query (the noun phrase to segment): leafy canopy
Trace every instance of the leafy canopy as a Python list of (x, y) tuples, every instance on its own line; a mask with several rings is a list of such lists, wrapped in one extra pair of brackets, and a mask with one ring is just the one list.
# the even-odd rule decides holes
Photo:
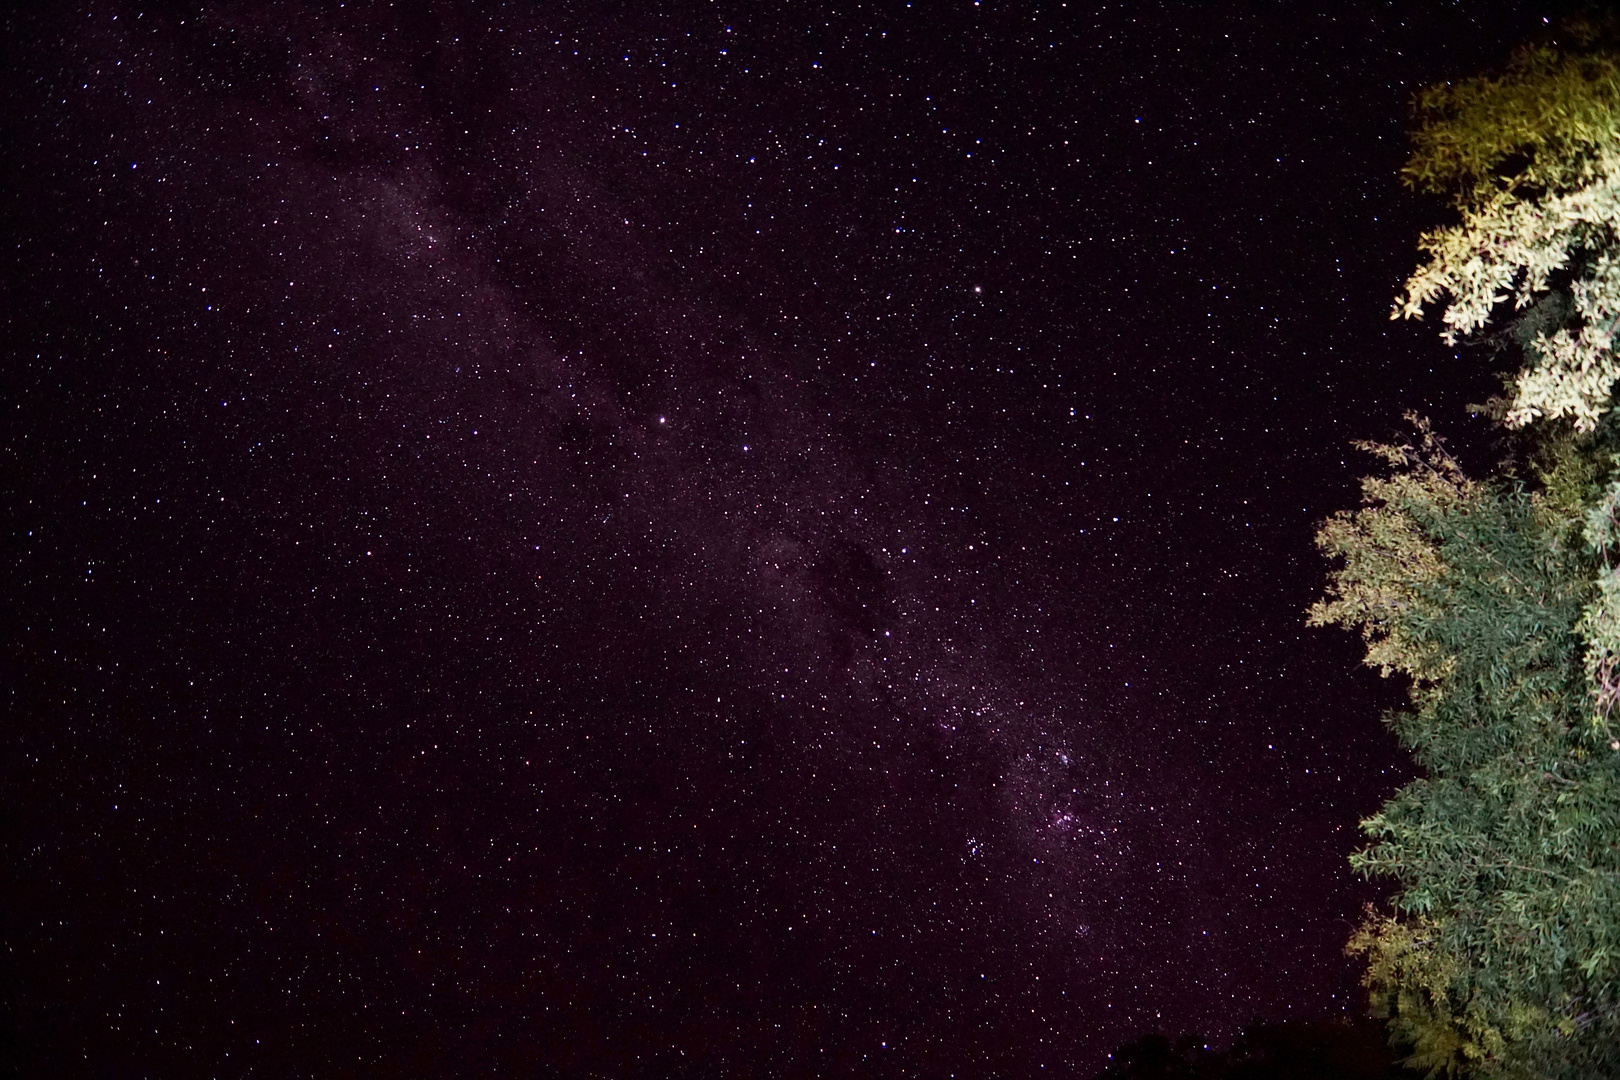
[(1317, 539), (1324, 552), (1341, 560), (1325, 598), (1310, 609), (1309, 622), (1359, 628), (1368, 644), (1367, 662), (1411, 681), (1410, 705), (1387, 720), (1426, 771), (1362, 825), (1372, 842), (1351, 857), (1358, 871), (1398, 882), (1393, 915), (1371, 915), (1351, 943), (1366, 958), (1374, 1007), (1394, 1021), (1394, 1034), (1414, 1048), (1411, 1063), (1447, 1071), (1476, 1066), (1487, 1075), (1522, 1051), (1572, 1053), (1557, 1025), (1597, 1024), (1608, 1041), (1620, 1036), (1620, 917), (1620, 852), (1611, 841), (1620, 825), (1620, 755), (1592, 750), (1583, 642), (1577, 632), (1595, 563), (1575, 509), (1509, 478), (1469, 480), (1426, 425), (1418, 421), (1417, 440), (1370, 448), (1391, 465), (1391, 476), (1365, 480), (1363, 507), (1328, 520)]
[(1608, 50), (1609, 24), (1576, 23), (1567, 45), (1537, 44), (1519, 51), (1501, 76), (1484, 76), (1428, 89), (1417, 97), (1414, 151), (1403, 175), (1411, 187), (1449, 197), (1461, 221), (1423, 234), (1419, 248), (1428, 256), (1397, 299), (1391, 317), (1419, 318), (1427, 308), (1440, 304), (1448, 344), (1483, 328), (1503, 303), (1524, 310), (1555, 286), (1568, 287), (1574, 318), (1530, 340), (1509, 402), (1507, 421), (1517, 427), (1539, 418), (1571, 418), (1581, 430), (1591, 430), (1607, 406), (1609, 391), (1620, 372), (1610, 341), (1620, 323), (1620, 268), (1615, 244), (1620, 235), (1620, 54)]
[(1504, 324), (1521, 355), (1500, 415), (1518, 455), (1492, 476), (1470, 479), (1423, 420), (1405, 443), (1361, 445), (1384, 461), (1386, 473), (1364, 480), (1362, 506), (1323, 523), (1317, 544), (1337, 565), (1308, 622), (1357, 629), (1367, 644), (1366, 663), (1409, 681), (1409, 706), (1385, 718), (1425, 771), (1362, 824), (1370, 842), (1351, 858), (1357, 870), (1397, 884), (1386, 911), (1370, 910), (1348, 949), (1365, 959), (1370, 1000), (1414, 1065), (1438, 1074), (1496, 1077), (1620, 1076), (1620, 741), (1610, 727), (1620, 683), (1620, 430), (1612, 395), (1620, 370), (1613, 337), (1620, 324), (1620, 54), (1612, 23), (1587, 21), (1516, 54), (1503, 73), (1432, 88), (1419, 96), (1408, 185), (1448, 197), (1459, 221), (1423, 235), (1426, 257), (1396, 302), (1394, 316), (1416, 317), (1439, 306), (1448, 343)]

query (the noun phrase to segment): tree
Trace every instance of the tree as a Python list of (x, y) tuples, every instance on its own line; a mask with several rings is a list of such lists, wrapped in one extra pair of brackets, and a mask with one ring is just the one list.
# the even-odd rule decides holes
[(1574, 310), (1554, 328), (1537, 319), (1508, 405), (1507, 422), (1520, 427), (1535, 419), (1571, 418), (1580, 430), (1591, 430), (1608, 406), (1611, 387), (1620, 374), (1620, 362), (1610, 344), (1620, 318), (1620, 257), (1615, 244), (1620, 222), (1620, 56), (1606, 48), (1612, 25), (1581, 21), (1568, 27), (1569, 47), (1540, 43), (1517, 52), (1504, 74), (1431, 87), (1417, 96), (1414, 152), (1402, 176), (1416, 190), (1448, 196), (1462, 220), (1424, 235), (1419, 244), (1430, 260), (1411, 277), (1391, 317), (1421, 317), (1425, 309), (1449, 294), (1442, 314), (1448, 344), (1483, 328), (1506, 301), (1523, 311), (1558, 286), (1555, 303), (1567, 288)]
[(1119, 1048), (1110, 1057), (1110, 1065), (1095, 1080), (1415, 1080), (1414, 1075), (1398, 1067), (1372, 1021), (1300, 1023), (1294, 1022), (1259, 1024), (1243, 1030), (1229, 1047), (1213, 1050), (1204, 1040), (1187, 1035), (1173, 1041), (1162, 1034), (1149, 1034)]
[[(1425, 424), (1418, 422), (1418, 439), (1404, 445), (1368, 446), (1392, 466), (1392, 476), (1364, 481), (1364, 507), (1329, 520), (1318, 535), (1323, 551), (1342, 560), (1325, 599), (1311, 608), (1310, 622), (1360, 627), (1368, 643), (1367, 662), (1411, 680), (1411, 706), (1387, 719), (1428, 775), (1404, 788), (1362, 826), (1374, 842), (1351, 858), (1358, 870), (1400, 882), (1393, 916), (1372, 915), (1352, 941), (1351, 950), (1367, 956), (1374, 1008), (1392, 1019), (1394, 1035), (1415, 1048), (1410, 1063), (1449, 1073), (1473, 1068), (1488, 1075), (1545, 1075), (1512, 1067), (1520, 1050), (1572, 1060), (1572, 1034), (1620, 1035), (1620, 1006), (1609, 989), (1607, 956), (1620, 960), (1620, 865), (1611, 838), (1620, 805), (1620, 775), (1611, 756), (1591, 751), (1583, 643), (1578, 632), (1593, 561), (1577, 509), (1550, 494), (1570, 485), (1556, 473), (1544, 473), (1535, 488), (1509, 478), (1470, 481)], [(1564, 471), (1583, 467), (1579, 452), (1564, 452), (1552, 465)]]
[(1424, 421), (1403, 444), (1362, 444), (1388, 466), (1388, 474), (1364, 480), (1362, 506), (1324, 523), (1317, 544), (1338, 563), (1308, 622), (1358, 629), (1367, 643), (1367, 663), (1410, 682), (1410, 706), (1385, 718), (1425, 771), (1362, 824), (1371, 842), (1351, 858), (1357, 870), (1398, 884), (1387, 911), (1370, 910), (1348, 949), (1366, 959), (1370, 1000), (1414, 1065), (1436, 1074), (1520, 1077), (1620, 1076), (1620, 744), (1610, 720), (1620, 689), (1620, 580), (1611, 561), (1620, 541), (1620, 425), (1612, 395), (1620, 366), (1613, 339), (1620, 322), (1620, 57), (1612, 24), (1587, 21), (1566, 26), (1561, 37), (1520, 49), (1502, 73), (1429, 89), (1417, 98), (1413, 155), (1403, 174), (1411, 187), (1448, 196), (1459, 221), (1422, 237), (1427, 258), (1396, 302), (1394, 316), (1417, 317), (1442, 303), (1445, 339), (1488, 339), (1517, 351), (1519, 365), (1494, 413), (1514, 443), (1514, 457), (1489, 478), (1469, 478)]

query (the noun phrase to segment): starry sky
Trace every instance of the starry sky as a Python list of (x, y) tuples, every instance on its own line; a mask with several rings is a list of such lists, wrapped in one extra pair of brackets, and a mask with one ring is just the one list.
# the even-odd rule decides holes
[(1154, 1030), (1225, 1038), (1254, 1020), (1331, 1018), (1358, 1010), (1355, 968), (1340, 953), (1361, 904), (1384, 893), (1347, 872), (1358, 821), (1413, 773), (1377, 719), (1401, 691), (1359, 668), (1356, 641), (1301, 625), (1326, 572), (1310, 537), (1371, 466), (1348, 442), (1389, 435), (1416, 408), (1482, 463), (1490, 442), (1466, 409), (1497, 386), (1488, 362), (1386, 312), (1440, 206), (1400, 190), (1406, 104), (1416, 86), (1488, 66), (1559, 11), (1547, 3), (883, 3), (129, 4), (111, 0), (8, 15), (0, 59), (5, 619), (0, 740), (4, 1021), (18, 1076), (1089, 1076), (1120, 1043)]

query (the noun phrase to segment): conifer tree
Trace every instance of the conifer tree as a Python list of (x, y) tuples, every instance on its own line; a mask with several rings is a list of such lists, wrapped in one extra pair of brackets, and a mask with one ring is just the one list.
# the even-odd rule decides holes
[(1446, 341), (1488, 337), (1517, 351), (1518, 369), (1494, 412), (1517, 452), (1495, 475), (1470, 479), (1423, 420), (1406, 443), (1363, 446), (1384, 460), (1387, 473), (1364, 481), (1362, 506), (1324, 523), (1317, 544), (1338, 563), (1308, 622), (1360, 630), (1369, 664), (1410, 683), (1410, 705), (1386, 719), (1425, 771), (1362, 824), (1371, 842), (1351, 858), (1356, 869), (1399, 886), (1385, 911), (1370, 909), (1348, 948), (1366, 959), (1370, 999), (1414, 1064), (1436, 1074), (1493, 1077), (1620, 1076), (1620, 744), (1610, 719), (1620, 688), (1620, 430), (1612, 392), (1620, 370), (1614, 337), (1620, 322), (1620, 56), (1612, 23), (1570, 23), (1560, 37), (1519, 50), (1502, 73), (1433, 88), (1418, 96), (1409, 185), (1450, 198), (1459, 222), (1423, 236), (1427, 258), (1396, 302), (1394, 316), (1415, 317), (1441, 306)]

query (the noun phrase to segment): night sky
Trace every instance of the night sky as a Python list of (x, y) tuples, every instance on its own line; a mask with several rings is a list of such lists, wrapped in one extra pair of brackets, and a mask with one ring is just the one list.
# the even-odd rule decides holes
[(1340, 951), (1362, 903), (1390, 891), (1349, 874), (1357, 823), (1413, 773), (1377, 718), (1403, 691), (1361, 668), (1354, 638), (1301, 625), (1326, 573), (1310, 537), (1374, 463), (1348, 446), (1424, 411), (1477, 464), (1492, 460), (1488, 434), (1466, 408), (1497, 388), (1488, 359), (1386, 315), (1438, 205), (1398, 186), (1412, 90), (1495, 63), (1557, 11), (1550, 3), (754, 3), (42, 5), (5, 23), (0, 59), (5, 629), (0, 630), (0, 996), (19, 1077), (751, 1076), (1087, 1077), (1119, 1043), (1154, 1030), (1224, 1039), (1250, 1021), (1339, 1017), (1361, 1009), (1356, 968)]

